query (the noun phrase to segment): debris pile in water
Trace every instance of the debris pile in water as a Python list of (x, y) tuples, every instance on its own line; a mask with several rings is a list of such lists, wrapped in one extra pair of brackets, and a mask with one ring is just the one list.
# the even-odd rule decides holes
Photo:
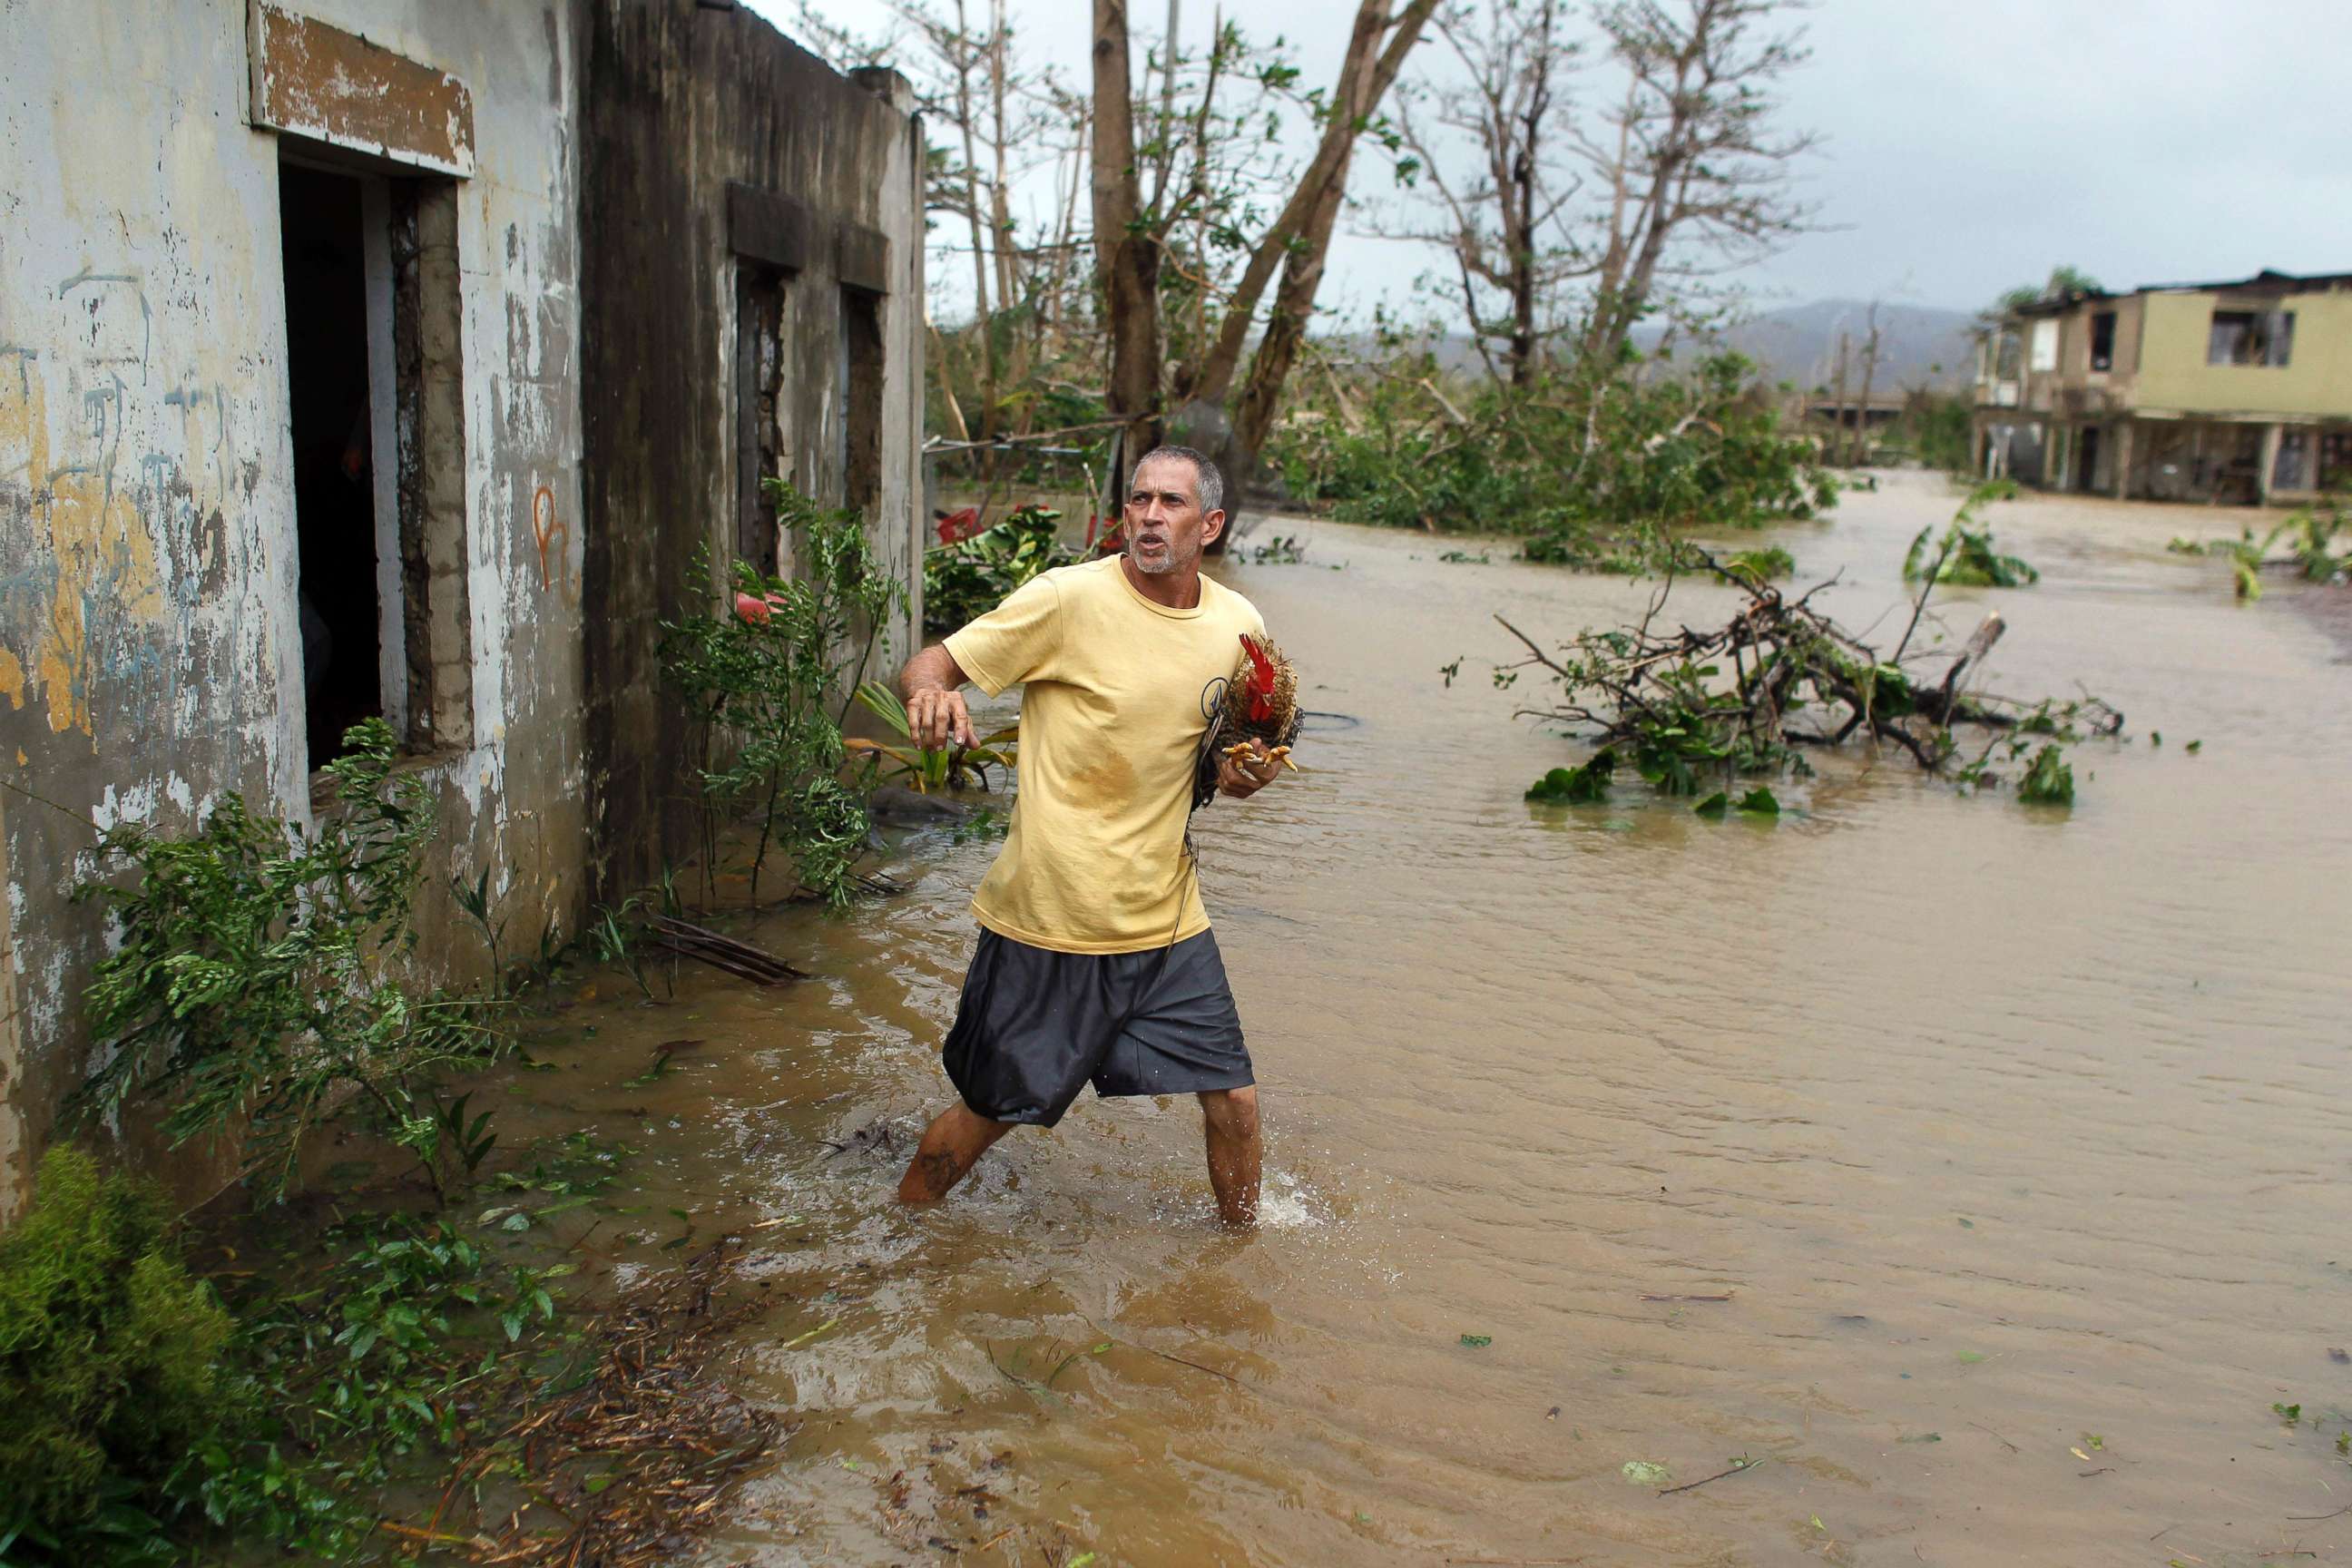
[[(715, 1342), (759, 1306), (755, 1301), (720, 1308), (715, 1297), (733, 1268), (733, 1254), (721, 1243), (616, 1304), (590, 1335), (598, 1349), (594, 1370), (581, 1385), (534, 1407), (466, 1458), (427, 1530), (393, 1528), (394, 1533), (460, 1548), (485, 1568), (635, 1568), (677, 1560), (696, 1533), (718, 1523), (722, 1503), (738, 1485), (766, 1466), (790, 1426), (733, 1393), (714, 1364), (722, 1355)], [(469, 1537), (442, 1531), (439, 1521), (460, 1489), (509, 1469), (526, 1495), (500, 1525), (489, 1524), (493, 1503), (480, 1502), (487, 1529)]]
[[(1563, 689), (1561, 701), (1531, 716), (1593, 728), (1604, 743), (1588, 780), (1570, 776), (1554, 793), (1559, 799), (1598, 799), (1620, 757), (1664, 795), (1696, 795), (1743, 775), (1805, 771), (1798, 748), (1832, 748), (1858, 734), (1900, 745), (1926, 770), (1975, 786), (2002, 782), (1994, 763), (2016, 759), (2039, 742), (2044, 754), (2019, 776), (2021, 797), (2037, 799), (2035, 779), (2055, 769), (2056, 742), (2120, 731), (2124, 715), (2096, 697), (2025, 701), (1974, 689), (1973, 679), (2005, 627), (1998, 614), (1989, 616), (1958, 652), (1910, 648), (1936, 582), (1929, 572), (1893, 653), (1883, 655), (1811, 604), (1836, 577), (1790, 599), (1744, 565), (1684, 542), (1637, 626), (1584, 631), (1552, 653), (1499, 615), (1496, 619), (1528, 648), (1528, 658), (1496, 669), (1496, 683), (1507, 686), (1530, 667), (1544, 670)], [(1741, 590), (1746, 603), (1725, 625), (1704, 629), (1664, 625), (1662, 615), (1679, 573), (1694, 571)], [(1966, 755), (1957, 733), (1966, 729), (1990, 737), (1973, 756)]]

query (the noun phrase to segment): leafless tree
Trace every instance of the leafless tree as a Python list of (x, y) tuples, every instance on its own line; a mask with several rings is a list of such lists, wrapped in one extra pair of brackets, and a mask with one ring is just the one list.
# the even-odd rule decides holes
[(1819, 142), (1815, 133), (1778, 130), (1775, 81), (1809, 58), (1801, 29), (1779, 25), (1802, 0), (1604, 0), (1594, 17), (1625, 78), (1622, 100), (1594, 133), (1579, 132), (1579, 150), (1605, 204), (1585, 245), (1593, 259), (1591, 300), (1580, 347), (1588, 363), (1610, 363), (1622, 351), (1633, 324), (1651, 310), (1664, 284), (1676, 277), (1754, 259), (1809, 226), (1813, 211), (1793, 193), (1791, 165)]
[[(1568, 79), (1579, 51), (1567, 0), (1494, 0), (1483, 12), (1459, 0), (1436, 15), (1435, 28), (1464, 73), (1460, 83), (1400, 97), (1398, 122), (1444, 223), (1440, 230), (1407, 230), (1452, 252), (1470, 335), (1491, 374), (1522, 386), (1532, 381), (1554, 294), (1565, 282), (1590, 270), (1561, 226), (1576, 216), (1570, 205), (1582, 189), (1582, 178), (1564, 165)], [(1468, 171), (1453, 170), (1454, 144), (1441, 131), (1466, 144)], [(1490, 344), (1503, 345), (1500, 365)]]

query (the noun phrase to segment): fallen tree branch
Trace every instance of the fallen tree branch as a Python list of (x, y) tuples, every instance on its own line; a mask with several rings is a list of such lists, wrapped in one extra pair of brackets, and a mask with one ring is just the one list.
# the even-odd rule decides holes
[[(1795, 748), (1833, 748), (1858, 735), (1906, 751), (1922, 770), (1969, 785), (2000, 782), (1991, 766), (2001, 750), (2013, 761), (2030, 747), (2121, 731), (2122, 712), (2085, 691), (2079, 699), (2027, 701), (1971, 689), (2005, 624), (1990, 616), (1958, 653), (1904, 653), (1924, 613), (1930, 590), (1921, 591), (1894, 657), (1887, 657), (1812, 605), (1825, 582), (1790, 601), (1741, 562), (1727, 563), (1706, 549), (1685, 542), (1669, 547), (1673, 564), (1738, 590), (1745, 602), (1724, 624), (1705, 627), (1662, 625), (1675, 578), (1670, 571), (1634, 626), (1585, 631), (1553, 650), (1498, 614), (1495, 618), (1523, 647), (1525, 658), (1496, 667), (1497, 684), (1508, 685), (1526, 670), (1540, 670), (1560, 689), (1556, 706), (1521, 711), (1544, 720), (1592, 730), (1602, 746), (1668, 795), (1732, 789), (1741, 777), (1802, 770)], [(1964, 761), (1956, 731), (1976, 729), (1993, 737), (1977, 755)]]
[(658, 914), (648, 918), (647, 928), (655, 943), (678, 954), (694, 959), (764, 986), (781, 985), (809, 977), (781, 959), (716, 931), (670, 916)]

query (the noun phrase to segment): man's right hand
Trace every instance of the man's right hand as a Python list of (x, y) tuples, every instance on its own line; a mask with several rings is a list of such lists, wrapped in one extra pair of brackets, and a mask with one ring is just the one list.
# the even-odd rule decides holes
[(924, 750), (940, 750), (950, 742), (964, 749), (976, 745), (976, 734), (961, 690), (934, 688), (915, 690), (907, 701), (910, 738)]

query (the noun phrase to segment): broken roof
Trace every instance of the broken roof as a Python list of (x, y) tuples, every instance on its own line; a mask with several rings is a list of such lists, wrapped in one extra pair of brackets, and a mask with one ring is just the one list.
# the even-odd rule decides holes
[(2024, 318), (2064, 313), (2081, 303), (2161, 292), (2200, 292), (2284, 295), (2352, 288), (2352, 272), (2298, 275), (2266, 268), (2250, 278), (2232, 280), (2152, 284), (2124, 291), (2071, 290), (2013, 308), (2011, 314)]

